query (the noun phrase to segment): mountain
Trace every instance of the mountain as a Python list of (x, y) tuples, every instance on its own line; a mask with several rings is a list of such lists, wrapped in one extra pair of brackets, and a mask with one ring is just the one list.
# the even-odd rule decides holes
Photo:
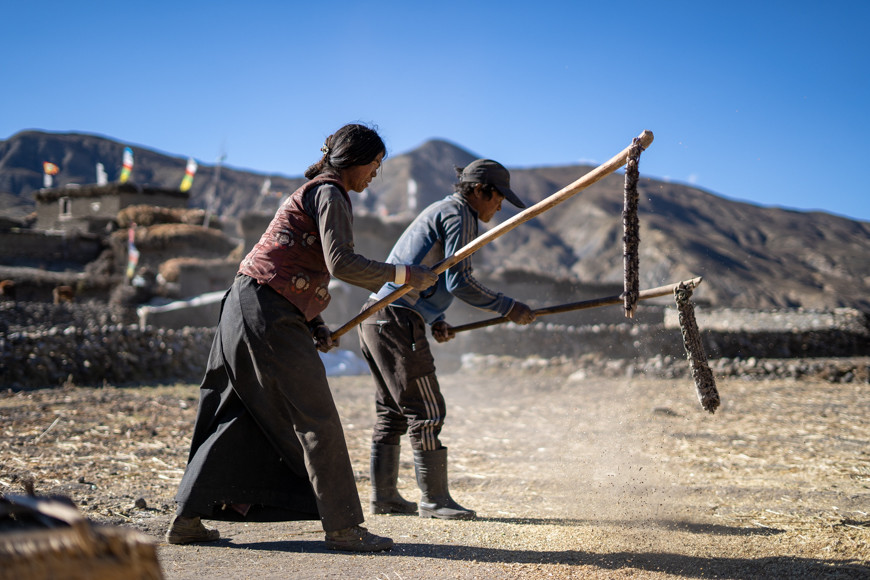
[[(870, 224), (824, 213), (786, 210), (733, 201), (691, 186), (643, 178), (643, 160), (641, 156), (639, 189), (640, 249), (640, 288), (653, 287), (699, 275), (704, 276), (703, 299), (714, 305), (749, 308), (810, 308), (855, 307), (870, 311)], [(475, 265), (491, 272), (522, 271), (542, 276), (618, 285), (623, 284), (623, 218), (624, 174), (618, 173), (607, 177), (496, 240), (475, 254)], [(455, 177), (454, 166), (462, 166), (477, 157), (445, 141), (431, 141), (407, 153), (386, 160), (383, 177), (371, 185), (372, 195), (392, 213), (407, 211), (408, 179), (417, 181), (419, 208), (450, 193)], [(511, 185), (529, 207), (587, 174), (593, 167), (577, 165), (511, 170)], [(497, 225), (520, 211), (506, 202), (492, 225)]]
[[(54, 163), (60, 167), (60, 173), (55, 177), (54, 186), (61, 187), (71, 184), (92, 184), (96, 182), (96, 164), (103, 163), (109, 181), (117, 181), (120, 175), (124, 148), (130, 146), (134, 153), (134, 166), (129, 180), (135, 184), (174, 189), (180, 185), (187, 163), (186, 157), (168, 155), (146, 148), (116, 141), (100, 136), (72, 133), (49, 133), (37, 131), (23, 131), (0, 143), (0, 213), (21, 215), (34, 209), (32, 194), (43, 187), (42, 163), (46, 161)], [(287, 192), (295, 189), (305, 180), (278, 175), (268, 175), (234, 169), (224, 166), (220, 167), (219, 187), (213, 188), (217, 165), (199, 164), (190, 193), (190, 207), (206, 208), (213, 190), (216, 194), (212, 206), (217, 214), (237, 215), (263, 204), (259, 192), (266, 178), (271, 179), (271, 190), (275, 192)]]
[[(643, 177), (643, 157), (640, 161), (640, 288), (657, 286), (698, 275), (704, 276), (703, 301), (718, 306), (770, 309), (792, 307), (815, 309), (854, 307), (870, 312), (870, 224), (824, 213), (786, 210), (733, 201), (698, 188)], [(487, 245), (474, 256), (475, 269), (492, 276), (521, 274), (600, 285), (622, 285), (623, 272), (622, 226), (623, 174), (609, 176)], [(118, 178), (124, 144), (97, 136), (27, 131), (0, 142), (0, 214), (12, 215), (32, 208), (31, 194), (42, 186), (42, 161), (53, 161), (61, 167), (56, 184), (92, 183), (95, 163), (104, 163), (110, 181)], [(388, 157), (379, 176), (364, 195), (354, 198), (357, 213), (411, 217), (415, 213), (408, 192), (415, 192), (417, 210), (449, 194), (456, 177), (454, 168), (463, 166), (478, 156), (446, 140), (431, 140), (409, 152)], [(264, 199), (258, 194), (266, 175), (222, 167), (214, 209), (219, 214), (238, 217), (251, 210), (274, 211), (279, 198)], [(511, 169), (512, 188), (531, 206), (586, 174), (592, 167), (577, 165)], [(187, 159), (133, 146), (135, 159), (132, 181), (164, 187), (178, 187)], [(191, 194), (191, 207), (206, 207), (216, 167), (200, 164)], [(273, 191), (293, 191), (304, 179), (270, 174)], [(506, 203), (491, 227), (520, 211)], [(376, 229), (363, 235), (371, 237), (396, 228)], [(360, 226), (378, 221), (367, 219)]]
[[(393, 214), (408, 214), (415, 215), (421, 209), (450, 193), (457, 176), (454, 167), (463, 167), (474, 160), (476, 156), (447, 141), (441, 140), (430, 140), (409, 153), (387, 158), (379, 179), (374, 180), (370, 187), (372, 195), (366, 198), (367, 206)], [(416, 203), (416, 211), (409, 206)], [(414, 191), (413, 195), (409, 195), (409, 191)], [(415, 202), (408, 202), (413, 198)]]
[[(640, 198), (640, 287), (650, 287), (696, 275), (705, 276), (703, 296), (713, 304), (749, 308), (802, 307), (816, 309), (849, 306), (870, 310), (870, 224), (818, 212), (798, 212), (732, 201), (694, 187), (642, 178), (638, 187)], [(539, 218), (544, 230), (557, 234), (574, 255), (568, 259), (573, 278), (620, 283), (623, 277), (622, 222), (621, 218), (623, 175), (611, 175)], [(521, 233), (513, 242), (519, 247), (528, 246)], [(527, 174), (516, 172), (519, 191)]]

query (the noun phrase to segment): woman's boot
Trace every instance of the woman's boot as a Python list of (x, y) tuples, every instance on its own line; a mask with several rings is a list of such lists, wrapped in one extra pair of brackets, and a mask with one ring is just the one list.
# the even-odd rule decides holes
[(400, 446), (374, 443), (371, 449), (371, 460), (370, 467), (372, 490), (370, 507), (373, 514), (417, 514), (417, 504), (401, 497), (397, 489), (397, 481), (399, 465)]
[(419, 509), (420, 517), (444, 519), (457, 519), (466, 520), (475, 518), (476, 513), (461, 506), (452, 499), (448, 490), (447, 465), (447, 447), (442, 447), (441, 449), (429, 451), (414, 451), (414, 457), (417, 481), (422, 493)]

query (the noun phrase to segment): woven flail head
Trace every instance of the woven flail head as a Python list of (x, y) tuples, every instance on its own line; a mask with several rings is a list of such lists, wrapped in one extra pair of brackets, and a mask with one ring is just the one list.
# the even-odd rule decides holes
[(639, 298), (639, 230), (638, 203), (639, 197), (637, 187), (639, 176), (638, 164), (643, 147), (636, 137), (630, 147), (625, 172), (623, 221), (624, 227), (624, 290), (623, 294), (624, 304), (624, 313), (627, 318), (634, 318), (637, 302)]
[(690, 368), (696, 387), (698, 397), (702, 407), (713, 414), (720, 404), (720, 399), (712, 372), (709, 367), (694, 313), (694, 306), (690, 299), (694, 288), (690, 285), (680, 284), (674, 291), (676, 301), (679, 312), (679, 322), (687, 357), (690, 363)]

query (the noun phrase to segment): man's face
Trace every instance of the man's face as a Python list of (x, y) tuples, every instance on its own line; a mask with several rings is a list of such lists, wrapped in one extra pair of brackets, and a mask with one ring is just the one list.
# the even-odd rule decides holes
[(478, 184), (475, 188), (475, 194), (470, 201), (470, 205), (477, 211), (479, 219), (485, 223), (489, 222), (497, 212), (501, 210), (502, 203), (505, 198), (502, 194), (493, 189), (493, 194), (491, 198), (487, 200), (481, 184)]

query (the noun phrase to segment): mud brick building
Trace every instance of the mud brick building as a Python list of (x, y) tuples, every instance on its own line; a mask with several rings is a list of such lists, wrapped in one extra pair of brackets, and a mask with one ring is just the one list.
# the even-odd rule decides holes
[(35, 229), (52, 231), (56, 230), (103, 234), (112, 228), (119, 211), (127, 207), (137, 205), (147, 205), (171, 208), (187, 208), (189, 197), (188, 193), (175, 190), (141, 186), (130, 183), (114, 183), (105, 185), (91, 185), (41, 190), (34, 195), (37, 204)]

